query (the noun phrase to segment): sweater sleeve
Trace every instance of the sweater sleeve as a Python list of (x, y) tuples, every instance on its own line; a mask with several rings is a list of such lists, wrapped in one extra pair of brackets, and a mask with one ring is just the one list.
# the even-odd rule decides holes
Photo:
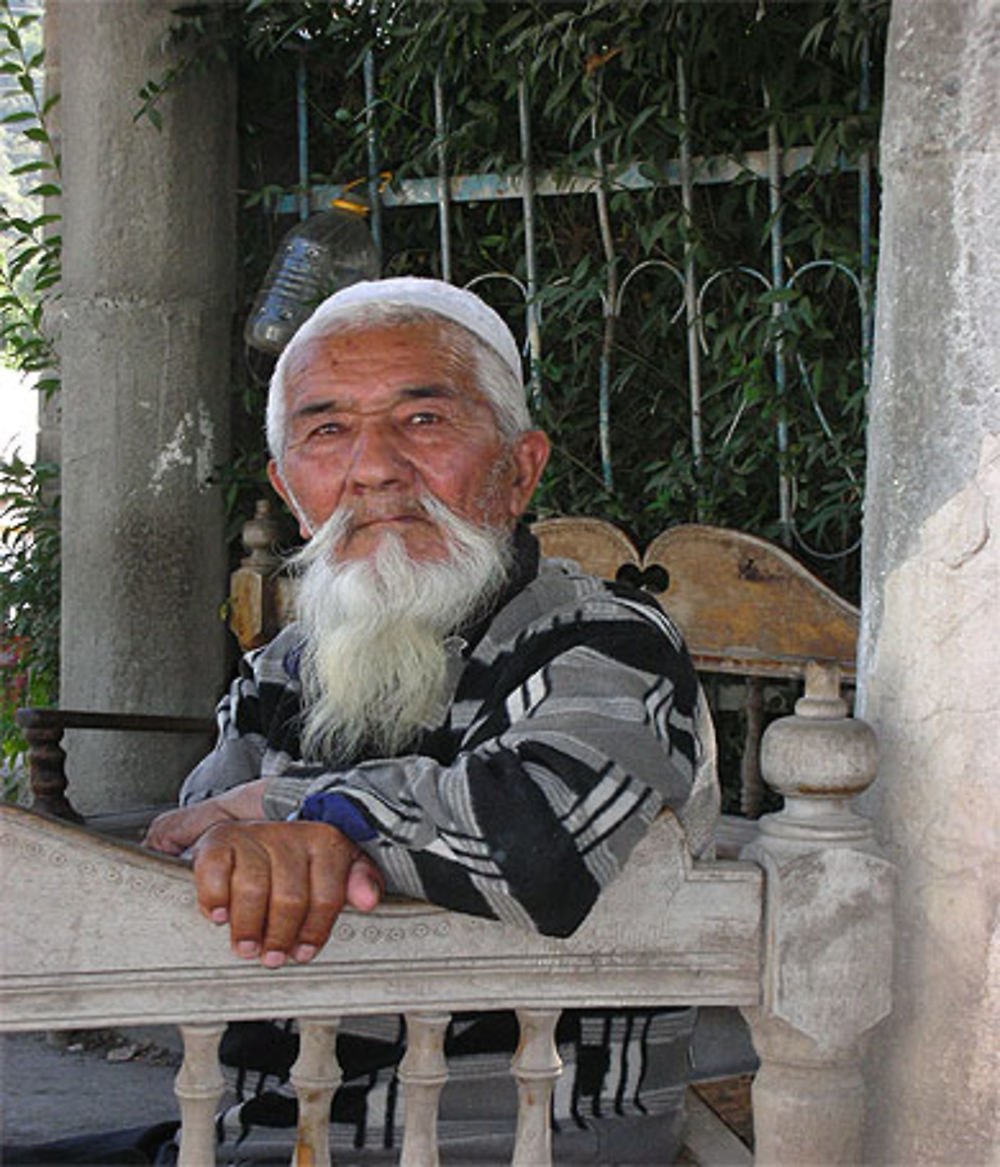
[(676, 630), (657, 609), (605, 593), (604, 598), (555, 616), (524, 631), (485, 660), (469, 662), (470, 684), (480, 691), (455, 760), (447, 765), (421, 755), (369, 761), (337, 773), (293, 766), (269, 783), (273, 809), (300, 803), (300, 817), (331, 822), (361, 844), (384, 870), (391, 889), (463, 912), (495, 918), (550, 935), (567, 936), (578, 927), (662, 806), (682, 809), (711, 750), (706, 744), (703, 700), (691, 663)]
[(181, 788), (179, 799), (180, 805), (190, 805), (219, 795), (232, 788), (260, 777), (262, 758), (265, 752), (266, 740), (254, 716), (258, 695), (251, 660), (246, 657), (241, 664), (240, 672), (216, 707), (217, 737), (215, 747), (187, 776)]

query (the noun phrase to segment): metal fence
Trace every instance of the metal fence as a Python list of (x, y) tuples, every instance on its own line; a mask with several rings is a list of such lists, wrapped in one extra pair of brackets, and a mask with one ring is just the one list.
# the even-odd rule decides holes
[[(595, 143), (593, 172), (565, 177), (536, 169), (533, 161), (531, 96), (525, 80), (518, 86), (517, 109), (521, 153), (519, 169), (508, 173), (452, 173), (449, 165), (444, 73), (439, 66), (428, 79), (434, 98), (436, 175), (387, 183), (379, 150), (375, 60), (370, 52), (365, 59), (364, 74), (368, 161), (367, 190), (373, 236), (381, 252), (386, 215), (399, 208), (434, 205), (437, 209), (439, 261), (442, 278), (453, 279), (453, 212), (463, 204), (518, 200), (521, 208), (524, 241), (523, 278), (510, 271), (483, 271), (465, 283), (478, 288), (497, 280), (515, 286), (523, 303), (525, 350), (531, 372), (531, 393), (536, 404), (542, 400), (543, 335), (539, 293), (547, 279), (539, 264), (535, 229), (538, 199), (594, 199), (605, 255), (613, 261), (607, 201), (616, 191), (643, 191), (658, 185), (678, 187), (685, 213), (690, 216), (696, 187), (757, 180), (767, 185), (770, 216), (768, 248), (740, 263), (715, 270), (700, 270), (693, 246), (685, 243), (675, 259), (648, 258), (619, 274), (609, 261), (609, 278), (593, 323), (604, 331), (594, 423), (598, 430), (602, 481), (611, 490), (616, 475), (612, 447), (613, 418), (610, 367), (615, 325), (628, 312), (630, 299), (643, 279), (663, 280), (677, 300), (669, 324), (685, 333), (690, 454), (696, 469), (703, 463), (706, 440), (702, 425), (704, 369), (711, 350), (712, 304), (725, 284), (744, 280), (768, 293), (791, 293), (819, 271), (846, 281), (856, 308), (856, 329), (840, 341), (858, 353), (862, 392), (867, 390), (873, 317), (871, 277), (873, 179), (870, 153), (839, 168), (856, 176), (859, 213), (858, 270), (832, 258), (814, 258), (790, 270), (783, 231), (783, 188), (788, 178), (814, 164), (812, 147), (780, 143), (776, 122), (770, 125), (767, 148), (740, 156), (693, 157), (687, 126), (688, 99), (684, 60), (677, 58), (678, 117), (682, 126), (678, 158), (657, 168), (654, 178), (639, 160), (611, 172), (603, 163), (600, 145)], [(342, 197), (358, 184), (310, 185), (307, 57), (301, 55), (297, 67), (297, 127), (299, 190), (276, 203), (275, 211), (305, 217)], [(807, 364), (798, 353), (787, 356), (780, 326), (785, 307), (779, 294), (770, 307), (776, 323), (770, 357), (778, 398), (794, 391), (804, 394), (823, 436), (835, 446), (837, 438)], [(775, 426), (775, 507), (781, 539), (788, 547), (797, 544), (817, 558), (835, 558), (805, 543), (794, 518), (796, 484), (785, 459), (789, 443), (788, 424), (780, 408)], [(722, 437), (723, 445), (733, 440), (748, 407), (745, 399), (734, 406)], [(867, 50), (862, 61), (861, 109), (867, 107), (870, 69)], [(844, 473), (857, 485), (856, 472), (847, 464)], [(857, 550), (854, 546), (836, 552), (842, 556)]]

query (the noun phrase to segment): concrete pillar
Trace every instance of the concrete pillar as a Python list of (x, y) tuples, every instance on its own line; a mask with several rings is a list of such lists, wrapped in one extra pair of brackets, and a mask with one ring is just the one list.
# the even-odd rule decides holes
[[(226, 575), (222, 499), (208, 479), (227, 453), (229, 353), (234, 276), (235, 150), (235, 85), (231, 69), (219, 63), (187, 73), (162, 104), (163, 131), (135, 118), (139, 89), (170, 66), (167, 36), (174, 0), (89, 0), (60, 6), (66, 248), (62, 322), (63, 610), (61, 703), (64, 707), (209, 715), (224, 679), (226, 634), (218, 616)], [(70, 795), (83, 814), (171, 799), (184, 772), (204, 748), (204, 743), (89, 734), (73, 739), (69, 763)]]
[(880, 776), (868, 801), (884, 844), (900, 869), (894, 980), (894, 1013), (874, 1034), (867, 1065), (869, 1110), (864, 1163), (977, 1165), (1000, 1163), (1000, 937), (996, 931), (1000, 900), (1000, 318), (1000, 4), (992, 0), (894, 0), (889, 33), (881, 161), (884, 189), (865, 521), (861, 712), (880, 735)]

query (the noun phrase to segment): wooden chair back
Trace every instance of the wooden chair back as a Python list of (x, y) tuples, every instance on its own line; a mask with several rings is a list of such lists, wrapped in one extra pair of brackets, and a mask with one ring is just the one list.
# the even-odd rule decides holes
[(681, 628), (697, 668), (704, 671), (778, 677), (801, 677), (809, 660), (837, 663), (845, 679), (854, 677), (859, 612), (819, 580), (788, 553), (766, 540), (742, 532), (701, 525), (678, 525), (659, 534), (642, 554), (622, 531), (609, 522), (591, 518), (566, 517), (541, 520), (532, 527), (545, 556), (573, 558), (584, 569), (602, 577), (636, 583), (653, 593)]
[[(786, 551), (752, 534), (702, 525), (678, 525), (664, 531), (641, 553), (629, 537), (611, 522), (586, 516), (542, 519), (531, 526), (545, 556), (573, 559), (585, 570), (603, 578), (626, 580), (652, 591), (681, 627), (697, 667), (706, 671), (777, 677), (801, 677), (809, 659), (838, 665), (844, 678), (854, 677), (859, 611), (819, 580)], [(262, 499), (243, 532), (247, 555), (231, 580), (230, 625), (244, 651), (268, 642), (289, 616), (290, 597), (277, 548), (279, 526), (268, 501)]]

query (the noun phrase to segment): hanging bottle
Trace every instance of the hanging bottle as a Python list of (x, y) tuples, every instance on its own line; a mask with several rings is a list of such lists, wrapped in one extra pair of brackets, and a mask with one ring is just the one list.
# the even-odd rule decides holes
[(280, 353), (294, 333), (322, 300), (337, 290), (362, 280), (379, 278), (379, 263), (376, 247), (366, 221), (367, 207), (344, 200), (336, 200), (329, 209), (304, 220), (288, 231), (281, 241), (256, 298), (244, 332), (246, 343), (259, 350), (275, 354)]

